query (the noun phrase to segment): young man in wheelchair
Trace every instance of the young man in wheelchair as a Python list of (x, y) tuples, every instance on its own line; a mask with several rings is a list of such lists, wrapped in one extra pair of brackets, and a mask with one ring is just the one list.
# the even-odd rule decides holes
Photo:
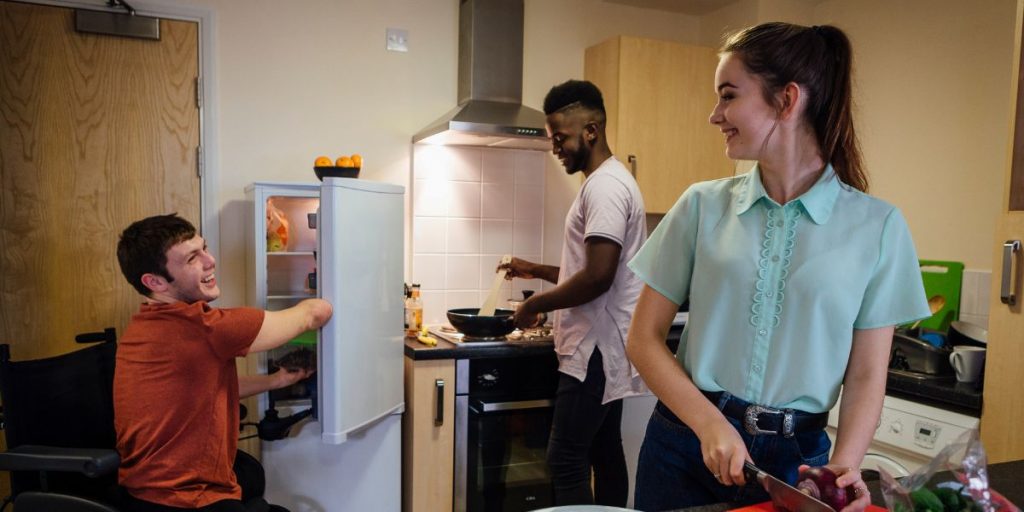
[(242, 502), (243, 492), (232, 466), (236, 456), (239, 427), (239, 398), (288, 386), (310, 375), (307, 370), (285, 371), (259, 376), (237, 376), (235, 358), (278, 347), (301, 333), (322, 326), (332, 315), (332, 305), (321, 299), (307, 299), (286, 310), (270, 311), (244, 307), (219, 309), (208, 305), (221, 294), (215, 272), (216, 262), (192, 224), (173, 214), (149, 217), (136, 222), (122, 232), (117, 250), (121, 270), (130, 284), (146, 298), (138, 313), (134, 315), (119, 341), (114, 382), (114, 403), (117, 449), (122, 459), (118, 482), (128, 492), (122, 507), (129, 511), (205, 510), (238, 512), (254, 510), (257, 505)]

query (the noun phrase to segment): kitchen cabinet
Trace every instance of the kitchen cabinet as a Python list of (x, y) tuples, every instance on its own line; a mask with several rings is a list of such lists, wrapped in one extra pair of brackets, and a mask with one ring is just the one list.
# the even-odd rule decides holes
[(433, 512), (453, 509), (454, 447), (455, 359), (419, 360), (405, 358), (405, 397), (406, 409), (402, 425), (402, 511), (407, 512)]
[(618, 36), (588, 48), (585, 53), (584, 77), (602, 89), (607, 115), (607, 136), (613, 152), (632, 170), (641, 189), (647, 213), (666, 213), (688, 186), (696, 182), (734, 175), (734, 163), (725, 156), (724, 142), (719, 130), (709, 124), (708, 118), (717, 100), (713, 84), (718, 58), (715, 49), (664, 41), (624, 36)]
[[(319, 184), (303, 184), (258, 182), (246, 187), (247, 204), (251, 209), (247, 216), (246, 235), (247, 256), (246, 263), (246, 302), (249, 306), (273, 311), (288, 308), (307, 298), (316, 297), (315, 280), (308, 279), (316, 268), (315, 251), (317, 246), (316, 231), (310, 225), (309, 214), (315, 214), (319, 205), (320, 189)], [(309, 332), (281, 347), (270, 351), (248, 356), (239, 374), (260, 374), (268, 372), (268, 359), (276, 359), (308, 344), (308, 349), (315, 350), (316, 332)], [(245, 421), (257, 421), (269, 404), (268, 394), (262, 394), (243, 401), (249, 412)], [(273, 392), (276, 399), (297, 402), (292, 405), (309, 405), (302, 392), (307, 388), (301, 384)], [(281, 216), (273, 220), (275, 227), (283, 221), (286, 225), (287, 241), (281, 240), (280, 234), (268, 242), (268, 205), (272, 205), (275, 215)], [(239, 443), (242, 449), (256, 456), (260, 453), (259, 439), (253, 438)]]
[(1024, 459), (1024, 437), (1020, 432), (1020, 426), (1024, 421), (1024, 395), (1020, 391), (1020, 373), (1024, 360), (1024, 315), (1022, 311), (1022, 274), (1024, 265), (1020, 245), (1024, 238), (1024, 87), (1020, 81), (1022, 25), (1024, 17), (1024, 0), (1018, 0), (1016, 15), (1015, 46), (1012, 84), (1013, 98), (1011, 102), (1013, 113), (1003, 207), (997, 222), (993, 262), (992, 285), (981, 428), (981, 435), (990, 463)]

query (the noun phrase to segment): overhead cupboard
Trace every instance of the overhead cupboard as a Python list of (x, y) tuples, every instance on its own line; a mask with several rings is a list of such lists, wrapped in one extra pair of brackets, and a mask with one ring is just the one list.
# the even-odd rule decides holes
[(714, 48), (688, 45), (674, 42), (625, 36), (617, 36), (588, 48), (585, 53), (584, 77), (601, 88), (607, 113), (606, 131), (613, 153), (631, 169), (640, 187), (648, 213), (666, 213), (686, 188), (694, 183), (733, 175), (735, 166), (725, 155), (724, 139), (720, 131), (709, 123), (709, 116), (717, 101), (713, 83), (718, 57)]

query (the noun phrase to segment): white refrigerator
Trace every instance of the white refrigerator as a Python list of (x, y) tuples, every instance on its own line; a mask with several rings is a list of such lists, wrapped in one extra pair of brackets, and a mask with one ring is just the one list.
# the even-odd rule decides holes
[[(318, 249), (317, 294), (333, 304), (334, 315), (319, 333), (317, 345), (317, 412), (315, 419), (295, 425), (287, 439), (262, 443), (262, 454), (267, 480), (266, 501), (284, 506), (294, 512), (361, 511), (400, 511), (401, 502), (401, 416), (404, 411), (403, 360), (403, 251), (404, 186), (355, 179), (325, 178), (321, 186), (317, 226)], [(282, 416), (298, 411), (279, 407)]]

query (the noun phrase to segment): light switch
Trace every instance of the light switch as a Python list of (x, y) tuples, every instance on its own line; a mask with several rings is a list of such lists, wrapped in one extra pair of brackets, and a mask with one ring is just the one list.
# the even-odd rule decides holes
[(408, 52), (408, 31), (403, 29), (387, 28), (386, 31), (386, 49), (389, 51), (404, 52)]

